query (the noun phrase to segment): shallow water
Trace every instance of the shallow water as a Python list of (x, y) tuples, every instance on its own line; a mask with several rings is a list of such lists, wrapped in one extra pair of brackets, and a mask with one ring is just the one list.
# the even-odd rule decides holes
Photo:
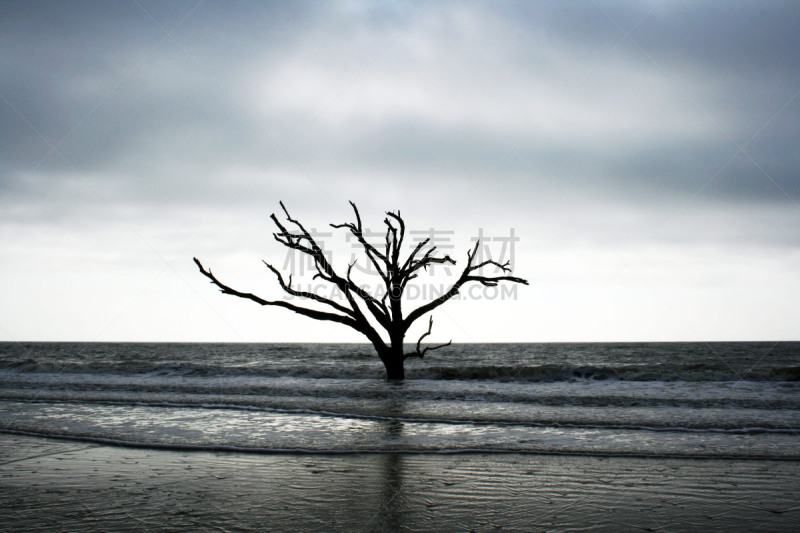
[(800, 343), (555, 344), (461, 345), (423, 361), (412, 361), (404, 384), (386, 383), (379, 361), (364, 345), (319, 345), (0, 343), (0, 431), (164, 448), (282, 452), (356, 453), (363, 452), (468, 452), (621, 455), (676, 457), (800, 459), (800, 382), (795, 380), (800, 361)]

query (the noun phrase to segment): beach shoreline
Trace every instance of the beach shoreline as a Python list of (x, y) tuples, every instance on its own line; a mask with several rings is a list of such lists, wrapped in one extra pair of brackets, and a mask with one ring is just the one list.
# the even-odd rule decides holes
[(436, 531), (566, 531), (587, 528), (611, 531), (640, 530), (729, 530), (770, 531), (800, 528), (800, 461), (650, 458), (468, 453), (456, 454), (264, 454), (147, 449), (0, 433), (0, 529), (10, 531), (158, 530), (163, 531), (392, 531), (413, 530)]

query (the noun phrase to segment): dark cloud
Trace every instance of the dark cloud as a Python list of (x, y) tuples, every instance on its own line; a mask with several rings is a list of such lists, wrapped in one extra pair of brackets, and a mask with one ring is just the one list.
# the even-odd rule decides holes
[[(633, 191), (695, 195), (718, 172), (716, 194), (757, 200), (797, 198), (797, 101), (790, 102), (800, 88), (798, 9), (787, 3), (718, 5), (623, 3), (571, 4), (551, 3), (441, 4), (436, 9), (352, 4), (348, 9), (299, 3), (46, 3), (5, 3), (3, 7), (2, 156), (5, 184), (22, 172), (57, 175), (71, 171), (146, 184), (150, 180), (174, 180), (179, 191), (191, 175), (197, 190), (213, 186), (214, 174), (231, 165), (270, 167), (349, 168), (378, 172), (390, 165), (413, 175), (412, 169), (440, 170), (453, 179), (506, 175), (508, 180), (573, 179), (602, 192)], [(782, 194), (772, 195), (763, 186), (765, 180)], [(58, 153), (44, 159), (54, 146)]]
[[(654, 309), (653, 293), (679, 311), (717, 317), (716, 326), (697, 325), (707, 338), (796, 337), (797, 253), (800, 239), (800, 10), (795, 2), (408, 2), (36, 1), (0, 3), (0, 228), (4, 285), (0, 328), (6, 337), (94, 339), (105, 334), (112, 316), (119, 340), (146, 339), (154, 325), (151, 308), (174, 309), (174, 341), (197, 338), (191, 317), (216, 324), (217, 316), (201, 317), (206, 293), (196, 292), (191, 255), (207, 256), (221, 272), (261, 273), (259, 258), (273, 253), (268, 215), (282, 198), (297, 216), (315, 227), (349, 219), (348, 198), (358, 201), (367, 224), (380, 223), (384, 209), (401, 209), (411, 224), (457, 231), (456, 254), (478, 227), (495, 236), (516, 228), (520, 272), (534, 280), (530, 299), (507, 303), (513, 314), (536, 323), (545, 339), (567, 329), (574, 338), (597, 337), (593, 324), (610, 317), (641, 338), (648, 317), (630, 309)], [(79, 328), (40, 319), (43, 308), (54, 316), (82, 316)], [(253, 340), (263, 340), (263, 326), (244, 308), (235, 323), (253, 322)], [(286, 336), (297, 323), (280, 315), (273, 328)], [(576, 320), (575, 309), (587, 309), (587, 293), (592, 311)], [(678, 319), (665, 330), (684, 331)]]
[(623, 247), (720, 245), (735, 257), (739, 248), (764, 247), (777, 257), (793, 257), (800, 238), (800, 10), (795, 2), (368, 2), (1, 2), (0, 18), (0, 229), (17, 250), (9, 261), (20, 261), (31, 242), (25, 230), (43, 238), (38, 254), (50, 250), (49, 235), (65, 235), (106, 252), (116, 237), (137, 241), (173, 231), (181, 235), (156, 247), (171, 257), (188, 246), (191, 225), (211, 228), (204, 238), (226, 254), (242, 245), (237, 228), (257, 219), (250, 231), (267, 231), (266, 216), (282, 197), (297, 211), (338, 219), (348, 216), (346, 200), (354, 197), (380, 220), (381, 209), (398, 208), (453, 228), (486, 223), (514, 225), (548, 246), (594, 251)]
[(797, 47), (797, 30), (800, 25), (800, 11), (794, 1), (786, 0), (774, 2), (712, 1), (699, 3), (681, 2), (598, 2), (565, 4), (561, 2), (505, 2), (499, 8), (501, 15), (517, 32), (520, 39), (543, 34), (566, 47), (592, 49), (599, 54), (609, 50), (634, 56), (640, 53), (648, 54), (651, 60), (666, 66), (676, 64), (698, 69), (710, 75), (728, 73), (735, 76), (771, 73), (797, 79), (800, 66), (800, 54)]

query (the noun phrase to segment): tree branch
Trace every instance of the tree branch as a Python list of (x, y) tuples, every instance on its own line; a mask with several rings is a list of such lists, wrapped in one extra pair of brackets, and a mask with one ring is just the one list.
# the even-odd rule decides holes
[[(345, 279), (338, 275), (328, 261), (321, 248), (300, 222), (290, 216), (284, 204), (279, 202), (286, 216), (287, 220), (299, 228), (301, 234), (294, 234), (288, 231), (277, 219), (274, 214), (270, 216), (282, 232), (275, 236), (281, 243), (291, 248), (296, 249), (313, 257), (317, 273), (314, 278), (318, 277), (335, 285), (344, 295), (351, 307), (348, 314), (358, 321), (364, 329), (373, 329), (353, 298), (353, 293), (359, 296), (366, 304), (369, 311), (382, 326), (386, 327), (389, 321), (388, 311), (383, 305), (352, 280), (350, 273), (351, 266)], [(347, 227), (365, 246), (370, 246), (363, 238), (360, 216), (354, 203), (350, 202), (356, 214), (357, 226), (351, 223), (331, 226), (335, 227)], [(329, 301), (315, 297), (313, 299), (330, 305)], [(309, 246), (301, 244), (304, 240)]]
[[(399, 256), (405, 234), (405, 224), (399, 212), (395, 213), (389, 211), (386, 212), (387, 216), (393, 218), (398, 223), (399, 229), (399, 237), (398, 234), (398, 230), (393, 227), (387, 218), (385, 222), (389, 227), (392, 234), (393, 254), (392, 252), (391, 263), (395, 269), (399, 264)], [(387, 250), (387, 259), (389, 255)]]
[(291, 283), (291, 274), (289, 277), (289, 283), (285, 283), (281, 273), (270, 264), (262, 261), (276, 276), (281, 287), (285, 292), (293, 296), (310, 299), (330, 306), (339, 311), (353, 317), (353, 311), (331, 300), (311, 292), (299, 291), (292, 288)]
[(389, 311), (385, 304), (385, 300), (380, 301), (373, 297), (368, 291), (363, 289), (352, 280), (351, 273), (352, 269), (355, 264), (355, 260), (349, 266), (347, 273), (347, 281), (348, 285), (365, 303), (370, 312), (383, 327), (388, 330), (391, 324)]
[(363, 332), (356, 320), (350, 316), (344, 316), (333, 313), (316, 310), (295, 305), (285, 301), (270, 301), (262, 298), (251, 293), (246, 293), (238, 291), (220, 282), (213, 274), (210, 269), (206, 269), (197, 258), (193, 258), (195, 263), (202, 274), (212, 281), (211, 282), (219, 288), (222, 293), (231, 295), (250, 300), (263, 306), (276, 306), (285, 308), (302, 315), (317, 320), (331, 321), (344, 324), (358, 331)]
[[(342, 228), (346, 228), (350, 230), (351, 234), (355, 236), (358, 241), (364, 248), (366, 254), (382, 278), (386, 281), (388, 268), (386, 268), (388, 264), (387, 257), (379, 251), (371, 244), (367, 241), (363, 235), (363, 229), (360, 215), (354, 202), (350, 201), (356, 217), (356, 224), (350, 223), (334, 224), (330, 224), (330, 226), (337, 229)], [(378, 262), (378, 258), (383, 262), (384, 267)]]
[(459, 293), (459, 289), (467, 282), (478, 282), (486, 286), (495, 286), (502, 281), (506, 281), (528, 285), (528, 281), (522, 278), (504, 275), (502, 276), (486, 276), (472, 274), (477, 270), (485, 266), (491, 265), (501, 269), (504, 272), (510, 272), (509, 263), (501, 264), (495, 261), (491, 260), (484, 261), (478, 264), (473, 264), (480, 242), (481, 241), (477, 240), (472, 250), (467, 252), (467, 264), (459, 277), (447, 292), (435, 299), (421, 306), (410, 313), (404, 321), (404, 328), (408, 329), (412, 323), (425, 314), (431, 311), (444, 303)]
[(426, 337), (431, 334), (432, 328), (433, 318), (431, 315), (429, 322), (429, 326), (427, 332), (423, 333), (419, 338), (416, 344), (416, 350), (404, 356), (406, 359), (410, 357), (419, 357), (421, 360), (427, 352), (448, 346), (453, 342), (451, 340), (444, 344), (433, 346), (426, 346), (424, 349), (420, 350), (422, 340)]

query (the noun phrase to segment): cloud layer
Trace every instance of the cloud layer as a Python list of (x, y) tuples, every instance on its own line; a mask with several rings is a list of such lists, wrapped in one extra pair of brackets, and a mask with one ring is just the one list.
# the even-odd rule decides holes
[[(270, 241), (268, 215), (283, 198), (296, 215), (320, 227), (349, 218), (347, 199), (356, 200), (378, 229), (382, 210), (400, 208), (412, 224), (455, 231), (460, 251), (480, 227), (499, 236), (513, 227), (520, 236), (517, 271), (532, 279), (534, 287), (496, 312), (512, 318), (473, 338), (466, 331), (480, 331), (482, 308), (477, 302), (457, 304), (450, 333), (458, 340), (576, 340), (728, 338), (797, 338), (798, 332), (787, 314), (797, 316), (800, 289), (795, 274), (800, 262), (800, 11), (793, 2), (685, 3), (654, 2), (540, 3), (305, 3), (135, 2), (7, 2), (0, 6), (0, 224), (6, 310), (0, 317), (0, 335), (8, 339), (305, 340), (301, 319), (262, 311), (216, 297), (192, 270), (190, 256), (202, 254), (244, 281), (269, 290), (269, 279), (257, 270), (259, 257), (285, 254)], [(321, 329), (315, 341), (345, 338)], [(281, 326), (263, 329), (265, 319)]]

